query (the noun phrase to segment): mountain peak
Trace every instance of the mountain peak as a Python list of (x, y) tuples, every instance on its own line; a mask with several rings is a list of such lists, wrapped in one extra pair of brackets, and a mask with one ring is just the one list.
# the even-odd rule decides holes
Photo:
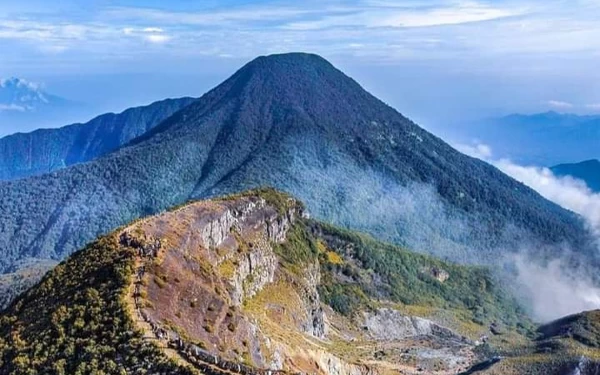
[(316, 84), (328, 81), (352, 80), (337, 69), (325, 59), (315, 54), (301, 53), (293, 53), (277, 54), (265, 56), (261, 56), (251, 61), (241, 68), (232, 78), (236, 79), (240, 79), (244, 82), (251, 82), (255, 83), (259, 81), (263, 84), (269, 84), (270, 88), (285, 86), (289, 89), (296, 87), (304, 90), (316, 87), (308, 87), (307, 84)]
[(248, 66), (271, 66), (285, 64), (290, 66), (295, 65), (306, 67), (306, 66), (325, 67), (325, 66), (332, 67), (332, 64), (324, 58), (317, 54), (301, 52), (293, 52), (289, 53), (284, 53), (259, 56), (245, 65)]
[(58, 98), (49, 95), (44, 92), (41, 84), (28, 81), (24, 79), (15, 77), (11, 77), (6, 79), (0, 79), (0, 110), (21, 112), (32, 111), (41, 105), (46, 105)]
[(0, 78), (0, 88), (12, 88), (27, 89), (33, 91), (41, 91), (42, 85), (38, 83), (32, 82), (21, 78), (15, 77), (5, 78)]
[[(217, 145), (221, 146), (229, 140), (235, 143), (242, 139), (248, 141), (249, 135), (256, 141), (266, 138), (272, 129), (306, 132), (308, 128), (329, 133), (342, 129), (346, 132), (351, 130), (358, 134), (365, 130), (365, 124), (378, 123), (385, 116), (400, 122), (406, 122), (405, 118), (367, 92), (355, 81), (318, 55), (306, 53), (288, 53), (258, 57), (244, 65), (227, 80), (203, 96), (202, 100), (195, 102), (175, 117), (133, 141), (137, 143), (147, 140), (158, 133), (162, 133), (176, 124), (177, 132), (184, 128), (193, 133), (202, 132), (204, 125), (211, 121), (208, 113), (231, 116), (231, 121), (225, 121), (221, 123), (224, 129)], [(211, 132), (215, 130), (216, 126), (209, 126)], [(261, 116), (268, 117), (258, 121)]]

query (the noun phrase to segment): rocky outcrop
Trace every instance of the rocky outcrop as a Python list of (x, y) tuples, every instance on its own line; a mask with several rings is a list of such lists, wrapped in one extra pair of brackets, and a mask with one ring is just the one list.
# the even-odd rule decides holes
[(304, 293), (304, 303), (307, 315), (307, 319), (302, 328), (303, 331), (321, 339), (326, 335), (326, 330), (325, 317), (317, 287), (320, 283), (320, 277), (321, 275), (319, 265), (316, 263), (310, 265), (306, 270), (304, 274), (304, 279), (306, 283)]
[(320, 368), (325, 374), (332, 375), (377, 375), (379, 372), (375, 368), (363, 365), (350, 364), (327, 352), (321, 351), (321, 352), (313, 356)]
[(371, 312), (364, 312), (364, 328), (373, 339), (383, 341), (387, 341), (400, 340), (413, 337), (422, 336), (434, 336), (440, 338), (465, 342), (469, 340), (455, 333), (451, 330), (445, 327), (439, 325), (429, 320), (418, 317), (404, 315), (400, 312), (396, 310), (388, 308), (381, 308)]
[(237, 264), (231, 282), (230, 296), (233, 305), (238, 306), (242, 304), (245, 299), (251, 298), (258, 292), (263, 289), (265, 285), (274, 281), (278, 261), (270, 245), (264, 241), (260, 241), (258, 244), (254, 244), (252, 248), (247, 253), (241, 254), (236, 260)]
[[(238, 221), (234, 216), (231, 210), (226, 210), (215, 218), (209, 221), (200, 229), (200, 233), (203, 243), (206, 248), (214, 248), (222, 244), (225, 239), (230, 235), (231, 229)], [(253, 207), (254, 203), (248, 203), (249, 206)]]
[(421, 269), (421, 272), (430, 276), (442, 283), (449, 279), (450, 275), (447, 271), (439, 267), (435, 266), (431, 267)]
[(267, 237), (272, 241), (276, 243), (281, 243), (285, 241), (287, 233), (293, 223), (297, 219), (294, 210), (290, 210), (284, 215), (279, 215), (275, 214), (268, 218), (267, 217), (266, 223)]

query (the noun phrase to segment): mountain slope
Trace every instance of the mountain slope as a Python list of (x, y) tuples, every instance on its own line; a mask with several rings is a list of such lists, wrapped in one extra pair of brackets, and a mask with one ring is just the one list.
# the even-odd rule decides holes
[(569, 243), (582, 254), (589, 250), (587, 233), (579, 217), (542, 198), (538, 194), (485, 163), (459, 153), (362, 89), (358, 84), (318, 56), (305, 54), (287, 54), (256, 58), (212, 91), (118, 151), (86, 164), (77, 165), (46, 175), (0, 184), (0, 269), (9, 270), (16, 260), (27, 258), (62, 258), (97, 236), (138, 217), (157, 212), (195, 197), (205, 197), (262, 185), (271, 185), (294, 194), (306, 202), (311, 213), (325, 220), (364, 231), (398, 243), (460, 261), (496, 262), (504, 256), (496, 247), (518, 249), (524, 239), (540, 244)]
[(596, 193), (600, 193), (600, 161), (595, 159), (589, 160), (578, 163), (560, 164), (553, 167), (551, 169), (553, 173), (559, 176), (569, 176), (584, 181), (589, 188)]
[[(453, 374), (479, 359), (477, 338), (489, 332), (490, 325), (504, 327), (503, 338), (525, 339), (516, 329), (526, 332), (530, 324), (515, 303), (486, 270), (447, 263), (304, 218), (304, 208), (298, 200), (271, 190), (261, 190), (209, 201), (196, 202), (131, 224), (95, 241), (63, 262), (0, 316), (0, 373), (142, 373), (207, 373), (213, 375), (238, 374), (268, 374), (260, 369), (282, 370), (287, 373), (344, 374), (367, 375), (393, 371), (405, 373)], [(343, 300), (357, 298), (356, 302), (344, 308)], [(500, 336), (491, 339), (489, 343), (503, 345)]]
[[(289, 374), (385, 375), (391, 373), (445, 375), (461, 373), (560, 375), (581, 369), (583, 362), (588, 370), (598, 369), (598, 343), (597, 312), (570, 317), (540, 328), (540, 338), (533, 338), (535, 328), (513, 299), (488, 269), (454, 264), (377, 241), (371, 237), (308, 219), (302, 202), (268, 188), (206, 201), (193, 202), (157, 215), (136, 221), (96, 240), (73, 255), (45, 276), (43, 280), (0, 314), (0, 374), (63, 374), (92, 373), (248, 375)], [(583, 375), (592, 375), (594, 371), (579, 371)]]
[(100, 239), (55, 268), (36, 286), (21, 297), (18, 302), (0, 315), (0, 374), (83, 374), (90, 373), (123, 374), (145, 373), (152, 374), (166, 373), (192, 374), (191, 370), (176, 364), (151, 343), (144, 339), (142, 333), (135, 329), (130, 310), (125, 301), (129, 291), (128, 284), (134, 271), (131, 250), (118, 248), (116, 239), (108, 237)]
[(168, 99), (142, 107), (131, 108), (119, 114), (106, 114), (99, 116), (84, 124), (75, 124), (56, 129), (43, 129), (28, 133), (18, 133), (0, 139), (0, 180), (10, 180), (50, 172), (74, 164), (89, 161), (114, 150), (150, 129), (177, 111), (191, 103), (195, 99), (189, 98)]

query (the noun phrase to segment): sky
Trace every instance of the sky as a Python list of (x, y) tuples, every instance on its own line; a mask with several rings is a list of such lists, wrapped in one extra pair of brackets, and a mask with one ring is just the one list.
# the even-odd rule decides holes
[(516, 112), (531, 113), (552, 110), (585, 114), (600, 113), (600, 5), (600, 0), (499, 0), (443, 0), (265, 1), (226, 0), (222, 1), (55, 0), (51, 1), (34, 0), (26, 1), (0, 0), (0, 78), (15, 76), (42, 83), (48, 92), (86, 103), (97, 112), (114, 111), (168, 97), (199, 96), (226, 78), (246, 62), (260, 55), (296, 51), (318, 53), (357, 80), (368, 90), (427, 128), (433, 128), (461, 121)]

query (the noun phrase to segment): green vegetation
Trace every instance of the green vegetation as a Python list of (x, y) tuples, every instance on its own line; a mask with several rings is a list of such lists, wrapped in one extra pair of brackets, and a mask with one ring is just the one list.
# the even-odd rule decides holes
[(586, 346), (600, 349), (600, 310), (594, 310), (565, 317), (540, 327), (541, 339), (546, 340), (556, 338), (570, 338)]
[[(306, 54), (289, 54), (258, 58), (241, 69), (224, 83), (123, 147), (103, 157), (40, 176), (0, 184), (0, 272), (10, 271), (18, 261), (31, 257), (62, 259), (104, 233), (137, 218), (158, 212), (191, 199), (227, 194), (261, 186), (273, 186), (302, 199), (315, 217), (366, 232), (400, 244), (424, 226), (429, 229), (438, 244), (432, 251), (442, 247), (450, 259), (481, 257), (491, 262), (502, 257), (495, 249), (506, 248), (503, 228), (521, 228), (515, 243), (528, 235), (545, 243), (566, 243), (584, 254), (589, 248), (584, 224), (573, 214), (541, 198), (538, 194), (487, 164), (459, 153), (362, 89), (358, 84), (320, 57)], [(402, 197), (414, 192), (421, 213), (437, 203), (450, 218), (468, 218), (465, 233), (446, 233), (438, 216), (408, 226), (414, 215), (402, 208)], [(427, 249), (416, 241), (407, 245), (419, 251)], [(416, 194), (423, 190), (431, 191), (431, 196)]]
[(288, 194), (277, 190), (271, 187), (265, 186), (238, 193), (228, 195), (219, 199), (224, 200), (235, 200), (241, 197), (259, 197), (265, 200), (268, 205), (277, 209), (279, 214), (285, 214), (288, 210), (296, 208), (304, 209), (304, 204), (295, 198)]
[(286, 241), (281, 244), (276, 244), (274, 248), (275, 253), (283, 260), (283, 264), (291, 270), (297, 273), (302, 273), (305, 269), (306, 264), (316, 259), (319, 253), (318, 244), (316, 240), (309, 232), (307, 227), (302, 224), (295, 224), (290, 230), (287, 235)]
[[(321, 297), (339, 312), (347, 315), (359, 309), (368, 307), (375, 300), (387, 300), (407, 305), (425, 306), (449, 310), (467, 311), (469, 319), (478, 324), (484, 324), (496, 321), (526, 331), (531, 329), (532, 325), (516, 301), (508, 295), (485, 268), (463, 266), (441, 261), (430, 256), (414, 253), (390, 244), (379, 242), (368, 236), (324, 224), (313, 224), (313, 231), (319, 233), (328, 248), (334, 250), (344, 259), (343, 263), (329, 261), (330, 257), (327, 253), (323, 253)], [(437, 279), (434, 270), (447, 272), (449, 279), (442, 281)]]
[(113, 151), (141, 134), (154, 127), (177, 111), (190, 104), (195, 99), (186, 97), (178, 99), (168, 99), (156, 102), (146, 106), (131, 108), (126, 110), (119, 114), (109, 113), (98, 116), (86, 123), (69, 125), (56, 129), (42, 129), (28, 133), (18, 133), (0, 139), (0, 180), (10, 180), (49, 172), (66, 167), (73, 164), (89, 161)]
[(39, 282), (45, 273), (56, 265), (56, 263), (51, 261), (47, 262), (38, 262), (25, 266), (16, 272), (7, 274), (0, 275), (0, 311), (7, 307), (18, 295), (26, 291)]
[(30, 375), (45, 374), (68, 375), (91, 374), (148, 374), (163, 373), (194, 374), (191, 370), (175, 363), (164, 355), (157, 347), (142, 338), (142, 334), (137, 331), (131, 318), (131, 307), (126, 304), (125, 299), (134, 269), (133, 253), (120, 249), (114, 237), (104, 237), (91, 244), (85, 249), (76, 253), (45, 276), (40, 283), (13, 303), (0, 317), (0, 374), (19, 374)]

